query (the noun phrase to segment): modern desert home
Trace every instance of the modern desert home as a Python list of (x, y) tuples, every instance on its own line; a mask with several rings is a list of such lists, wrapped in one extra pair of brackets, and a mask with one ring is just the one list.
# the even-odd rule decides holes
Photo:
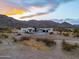
[(20, 32), (25, 33), (33, 33), (35, 29), (30, 27), (26, 28), (22, 28), (18, 31)]
[(22, 28), (18, 31), (20, 32), (25, 33), (48, 33), (53, 32), (53, 28), (35, 28), (29, 27), (27, 28)]
[(39, 32), (44, 33), (42, 32), (48, 33), (53, 32), (53, 28), (37, 28), (37, 32)]

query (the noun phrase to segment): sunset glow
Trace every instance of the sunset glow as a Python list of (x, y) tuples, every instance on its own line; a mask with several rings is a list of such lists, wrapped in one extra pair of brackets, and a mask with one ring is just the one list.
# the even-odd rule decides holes
[(10, 16), (19, 14), (23, 14), (25, 12), (22, 10), (14, 9), (12, 10), (10, 11), (12, 12), (8, 12), (7, 14), (4, 15)]
[(79, 5), (79, 0), (40, 0), (42, 1), (38, 0), (0, 0), (0, 14), (6, 15), (14, 18), (20, 20), (24, 20), (39, 19), (39, 20), (43, 19), (41, 20), (45, 19), (43, 20), (47, 19), (51, 19), (55, 18), (59, 19), (68, 18), (78, 18), (79, 14), (79, 7), (78, 3)]

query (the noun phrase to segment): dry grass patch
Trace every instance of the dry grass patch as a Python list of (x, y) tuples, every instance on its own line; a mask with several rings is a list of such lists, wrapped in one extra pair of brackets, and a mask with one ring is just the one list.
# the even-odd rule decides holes
[(45, 45), (49, 47), (54, 47), (52, 46), (57, 44), (56, 43), (54, 40), (51, 40), (47, 38), (37, 38), (36, 41), (45, 43)]
[(49, 47), (47, 47), (44, 43), (40, 42), (35, 41), (37, 40), (32, 39), (28, 41), (23, 41), (22, 44), (24, 44), (24, 45), (32, 47), (34, 49), (40, 50), (44, 50), (45, 51), (49, 49)]
[(33, 48), (33, 49), (42, 50), (48, 50), (52, 48), (54, 44), (56, 44), (54, 41), (47, 38), (43, 38), (33, 37), (21, 37), (18, 39), (14, 38), (14, 42), (16, 42), (22, 44), (26, 46), (29, 46)]
[(22, 42), (23, 41), (30, 40), (30, 37), (23, 36), (21, 37), (13, 37), (12, 36), (13, 42), (17, 42), (21, 41)]

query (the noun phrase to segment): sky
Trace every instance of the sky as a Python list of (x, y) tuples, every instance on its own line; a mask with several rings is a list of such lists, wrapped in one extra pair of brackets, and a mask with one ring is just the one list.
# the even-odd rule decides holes
[(25, 21), (34, 19), (35, 21), (35, 19), (38, 20), (52, 20), (57, 22), (61, 22), (65, 21), (73, 24), (79, 24), (79, 0), (40, 0), (42, 1), (38, 0), (0, 0), (0, 14), (3, 14), (14, 18), (20, 20), (27, 20)]

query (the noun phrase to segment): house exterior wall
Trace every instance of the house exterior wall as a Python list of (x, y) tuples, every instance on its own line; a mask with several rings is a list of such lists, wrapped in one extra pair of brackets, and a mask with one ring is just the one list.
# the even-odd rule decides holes
[[(37, 28), (37, 31), (35, 32), (41, 33), (46, 32), (44, 33), (48, 33), (53, 32), (53, 28)], [(34, 33), (35, 31), (35, 28), (20, 28), (22, 29), (18, 31), (25, 33), (26, 32)]]
[(53, 28), (40, 28), (40, 31), (44, 32), (42, 31), (49, 32), (47, 33), (53, 32)]
[(25, 32), (23, 33), (28, 32), (32, 32), (30, 33), (34, 32), (34, 28), (21, 28), (20, 32)]

